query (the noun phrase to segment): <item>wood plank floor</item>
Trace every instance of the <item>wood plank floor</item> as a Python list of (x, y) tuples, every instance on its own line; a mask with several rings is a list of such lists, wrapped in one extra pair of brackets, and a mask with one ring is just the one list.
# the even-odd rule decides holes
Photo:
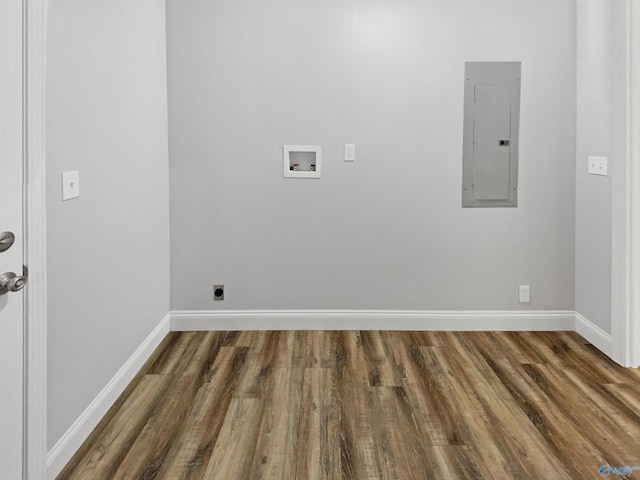
[(498, 332), (269, 331), (265, 332), (171, 332), (57, 479), (284, 479), (598, 479), (600, 466), (640, 466), (640, 370), (620, 368), (576, 334), (561, 332)]

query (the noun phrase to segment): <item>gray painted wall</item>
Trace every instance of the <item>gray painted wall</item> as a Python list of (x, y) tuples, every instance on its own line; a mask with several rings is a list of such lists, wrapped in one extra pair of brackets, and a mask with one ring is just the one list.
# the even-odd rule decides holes
[[(574, 261), (576, 2), (567, 0), (406, 1), (389, 2), (191, 1), (168, 0), (167, 24), (170, 133), (172, 309), (288, 309), (305, 308), (436, 309), (574, 309)], [(461, 188), (464, 61), (522, 61), (520, 172), (518, 208), (461, 209)], [(323, 152), (322, 180), (282, 179), (282, 144), (322, 144)], [(517, 285), (531, 285), (532, 304), (525, 306), (517, 302)], [(342, 162), (343, 143), (356, 143), (357, 162)], [(211, 284), (226, 284), (225, 301), (212, 303)]]
[(596, 176), (587, 174), (587, 159), (590, 154), (609, 157), (609, 171), (613, 172), (615, 163), (618, 159), (612, 157), (613, 113), (614, 36), (613, 25), (613, 2), (598, 0), (579, 0), (577, 6), (577, 73), (576, 192), (575, 299), (577, 311), (607, 332), (611, 333), (612, 199), (612, 176)]
[[(169, 310), (169, 227), (165, 23), (164, 0), (53, 0), (49, 2), (47, 91), (48, 235), (48, 446), (52, 447)], [(60, 173), (69, 170), (80, 170), (80, 198), (62, 203)]]

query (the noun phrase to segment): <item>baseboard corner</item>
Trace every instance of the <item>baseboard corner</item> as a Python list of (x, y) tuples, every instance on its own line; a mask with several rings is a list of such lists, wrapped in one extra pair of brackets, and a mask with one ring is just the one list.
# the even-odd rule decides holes
[(576, 311), (575, 314), (575, 331), (601, 351), (610, 358), (612, 354), (612, 340), (611, 335), (583, 315)]
[(107, 412), (147, 360), (170, 331), (170, 312), (168, 312), (158, 324), (143, 341), (134, 352), (70, 427), (65, 433), (47, 453), (46, 464), (46, 480), (54, 480), (73, 456)]

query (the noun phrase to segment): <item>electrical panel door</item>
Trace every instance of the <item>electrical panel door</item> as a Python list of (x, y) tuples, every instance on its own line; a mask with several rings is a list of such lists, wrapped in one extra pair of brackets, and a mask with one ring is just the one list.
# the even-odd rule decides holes
[(463, 158), (463, 207), (517, 207), (518, 142), (520, 89), (520, 62), (467, 62), (465, 70), (465, 96)]

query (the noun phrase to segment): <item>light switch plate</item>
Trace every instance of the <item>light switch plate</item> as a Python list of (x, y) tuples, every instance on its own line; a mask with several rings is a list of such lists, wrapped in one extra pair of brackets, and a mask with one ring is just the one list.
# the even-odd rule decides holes
[(600, 156), (588, 156), (588, 173), (593, 175), (597, 175), (608, 176), (608, 158)]
[(63, 201), (79, 197), (79, 171), (71, 171), (62, 173), (62, 199)]

